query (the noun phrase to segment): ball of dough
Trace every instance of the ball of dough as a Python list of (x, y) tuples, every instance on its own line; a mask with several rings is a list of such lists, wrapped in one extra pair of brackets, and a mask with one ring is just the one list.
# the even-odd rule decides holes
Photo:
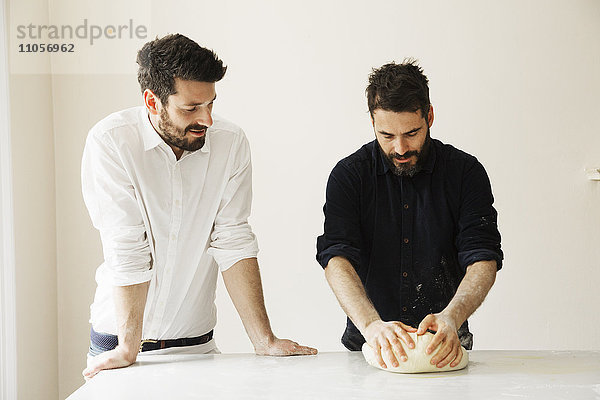
[(424, 335), (418, 336), (414, 333), (408, 332), (415, 344), (414, 350), (409, 348), (401, 341), (402, 345), (407, 357), (407, 361), (402, 362), (397, 354), (396, 355), (399, 362), (399, 367), (393, 367), (385, 354), (381, 354), (388, 368), (382, 368), (376, 360), (373, 348), (369, 344), (365, 342), (362, 348), (362, 352), (366, 360), (370, 365), (389, 372), (404, 373), (441, 372), (459, 370), (466, 367), (469, 360), (468, 353), (465, 348), (461, 347), (462, 354), (462, 358), (459, 364), (454, 367), (450, 367), (450, 363), (443, 367), (439, 368), (429, 362), (438, 351), (440, 346), (428, 356), (425, 352), (434, 335), (428, 331)]

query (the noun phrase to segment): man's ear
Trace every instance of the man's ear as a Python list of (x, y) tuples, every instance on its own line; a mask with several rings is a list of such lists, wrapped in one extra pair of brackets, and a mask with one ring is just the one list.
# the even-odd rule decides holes
[(162, 105), (159, 98), (149, 89), (146, 89), (143, 93), (143, 97), (145, 105), (149, 113), (153, 115), (158, 115), (160, 111), (160, 108)]
[(430, 104), (429, 107), (427, 122), (428, 120), (428, 126), (430, 127), (433, 125), (434, 117), (433, 105)]

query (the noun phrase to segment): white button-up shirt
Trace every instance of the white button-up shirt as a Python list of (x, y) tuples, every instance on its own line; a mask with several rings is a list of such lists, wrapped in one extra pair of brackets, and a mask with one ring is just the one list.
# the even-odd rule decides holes
[(91, 309), (90, 321), (97, 332), (117, 334), (114, 302), (112, 292), (114, 286), (125, 286), (151, 281), (144, 314), (143, 339), (167, 339), (200, 336), (212, 330), (216, 324), (215, 294), (218, 269), (223, 271), (244, 258), (256, 257), (258, 250), (257, 241), (248, 223), (252, 199), (250, 149), (243, 130), (231, 123), (213, 114), (213, 126), (207, 130), (205, 145), (195, 152), (185, 151), (179, 160), (151, 125), (145, 107), (136, 107), (109, 115), (93, 127), (88, 135), (82, 161), (82, 191), (93, 225), (100, 231), (105, 262), (96, 271), (97, 290)]

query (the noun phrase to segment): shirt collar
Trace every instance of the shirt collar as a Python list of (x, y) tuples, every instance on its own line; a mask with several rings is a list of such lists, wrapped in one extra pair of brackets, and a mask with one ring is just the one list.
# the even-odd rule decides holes
[[(166, 144), (160, 136), (156, 131), (150, 121), (150, 118), (145, 107), (144, 106), (143, 111), (141, 118), (142, 120), (142, 137), (144, 145), (144, 150), (147, 151), (152, 149), (158, 146), (162, 143)], [(210, 149), (210, 134), (212, 130), (211, 128), (208, 128), (205, 135), (205, 144), (199, 151), (203, 153), (209, 153)], [(184, 155), (195, 152), (184, 151)]]
[[(373, 142), (373, 157), (376, 161), (376, 170), (378, 175), (383, 175), (389, 172), (390, 168), (380, 147), (376, 139)], [(436, 156), (436, 147), (433, 138), (430, 142), (429, 152), (421, 170), (417, 175), (421, 173), (432, 173), (434, 167)]]
[(141, 128), (142, 137), (144, 145), (144, 150), (147, 151), (154, 148), (164, 141), (162, 139), (155, 130), (150, 121), (148, 113), (146, 108), (142, 106), (141, 120), (142, 130)]

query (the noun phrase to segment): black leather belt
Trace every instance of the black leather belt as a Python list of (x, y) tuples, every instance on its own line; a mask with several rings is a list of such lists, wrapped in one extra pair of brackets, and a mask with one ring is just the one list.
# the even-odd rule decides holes
[[(207, 343), (213, 338), (213, 330), (201, 336), (187, 338), (160, 340), (156, 340), (146, 339), (141, 341), (139, 351), (142, 352), (167, 348), (174, 347), (181, 347), (198, 345)], [(115, 335), (96, 332), (92, 327), (90, 335), (91, 342), (95, 345), (95, 347), (104, 351), (108, 351), (114, 349), (118, 344), (118, 337)]]
[(190, 338), (171, 339), (165, 340), (156, 340), (146, 339), (141, 341), (140, 346), (140, 352), (155, 350), (173, 347), (181, 347), (198, 345), (208, 343), (212, 339), (213, 335), (213, 330), (204, 335)]

